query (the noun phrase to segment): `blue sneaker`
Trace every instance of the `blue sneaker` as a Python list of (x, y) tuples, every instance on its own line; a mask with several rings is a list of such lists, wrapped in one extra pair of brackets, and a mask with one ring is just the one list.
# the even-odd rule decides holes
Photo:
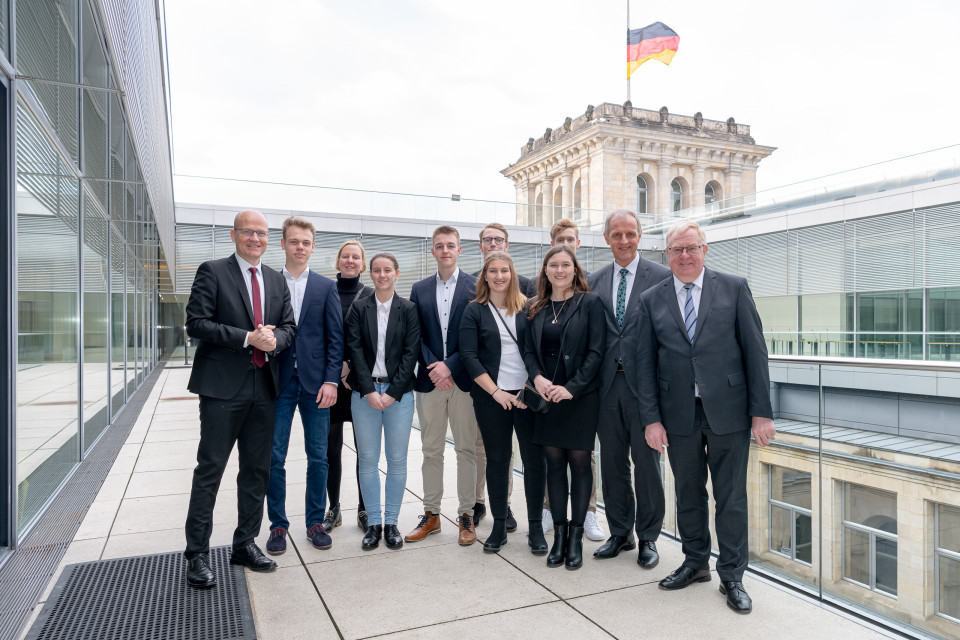
[(287, 547), (286, 540), (287, 530), (279, 526), (278, 528), (271, 530), (269, 539), (266, 544), (266, 552), (272, 555), (280, 555), (284, 553)]
[(332, 547), (332, 539), (326, 532), (322, 524), (315, 524), (308, 529), (308, 538), (316, 548), (324, 550)]

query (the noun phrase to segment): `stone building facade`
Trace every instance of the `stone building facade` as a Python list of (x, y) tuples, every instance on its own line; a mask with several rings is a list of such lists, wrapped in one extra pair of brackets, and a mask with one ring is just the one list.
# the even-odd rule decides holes
[(628, 101), (622, 105), (604, 103), (597, 107), (591, 105), (577, 118), (567, 117), (559, 128), (546, 130), (539, 139), (530, 138), (521, 150), (520, 158), (501, 173), (515, 182), (518, 225), (547, 227), (562, 217), (572, 218), (584, 225), (596, 225), (602, 220), (602, 211), (623, 208), (634, 210), (653, 219), (684, 209), (755, 192), (758, 163), (776, 149), (755, 144), (749, 125), (739, 124), (732, 117), (725, 121), (707, 120), (699, 112), (692, 117), (670, 114), (666, 106), (657, 111), (636, 108)]

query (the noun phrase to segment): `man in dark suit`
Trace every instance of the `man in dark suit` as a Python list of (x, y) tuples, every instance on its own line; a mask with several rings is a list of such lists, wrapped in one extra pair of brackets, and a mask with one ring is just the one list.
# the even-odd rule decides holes
[[(474, 505), (473, 518), (474, 525), (477, 525), (486, 513), (485, 499), (486, 477), (486, 453), (482, 438), (478, 435), (476, 446), (477, 466), (476, 495), (476, 501)], [(493, 222), (488, 224), (481, 230), (479, 247), (484, 261), (489, 253), (496, 251), (509, 252), (508, 230), (500, 223)], [(508, 511), (506, 521), (507, 532), (514, 532), (518, 526), (510, 505), (510, 498), (513, 486), (513, 475), (511, 472), (508, 484)], [(531, 286), (531, 280), (522, 275), (518, 274), (520, 292), (527, 292)], [(481, 269), (471, 275), (475, 278), (481, 277), (482, 264)]]
[(417, 410), (421, 432), (423, 461), (422, 466), (425, 511), (416, 527), (404, 537), (407, 542), (415, 542), (441, 530), (439, 517), (443, 488), (443, 472), (445, 441), (448, 422), (453, 436), (457, 463), (457, 478), (459, 543), (464, 546), (474, 543), (477, 537), (472, 519), (476, 495), (476, 445), (478, 430), (470, 391), (472, 380), (460, 361), (459, 344), (459, 324), (464, 310), (475, 295), (476, 278), (458, 269), (457, 260), (462, 250), (459, 232), (451, 226), (440, 226), (433, 232), (431, 253), (437, 261), (438, 273), (413, 284), (410, 301), (417, 305), (421, 333), (419, 366), (415, 385)]
[[(601, 298), (605, 312), (607, 332), (607, 351), (600, 370), (601, 386), (600, 393), (601, 401), (598, 430), (606, 516), (612, 537), (593, 553), (597, 559), (615, 558), (621, 551), (635, 548), (633, 533), (635, 528), (640, 546), (637, 562), (642, 568), (651, 569), (658, 565), (659, 557), (655, 544), (663, 524), (665, 503), (660, 474), (659, 453), (646, 446), (637, 397), (637, 315), (642, 292), (671, 276), (668, 268), (641, 257), (638, 248), (641, 236), (641, 228), (636, 214), (627, 210), (616, 210), (607, 215), (604, 225), (604, 238), (613, 253), (613, 261), (588, 277), (589, 288)], [(630, 457), (633, 461), (633, 484), (631, 488)]]
[(209, 564), (209, 540), (212, 529), (212, 513), (223, 472), (235, 442), (239, 453), (238, 494), (238, 525), (234, 533), (231, 561), (259, 572), (277, 568), (254, 543), (262, 521), (264, 496), (267, 487), (276, 395), (280, 387), (278, 355), (292, 343), (296, 331), (289, 293), (282, 276), (260, 262), (270, 234), (266, 218), (256, 210), (237, 213), (231, 235), (237, 251), (227, 258), (205, 262), (198, 269), (186, 309), (188, 336), (200, 340), (187, 389), (199, 396), (201, 432), (185, 529), (188, 585), (211, 588), (217, 582)]
[(768, 356), (761, 323), (746, 279), (703, 268), (708, 247), (705, 235), (696, 223), (685, 220), (672, 227), (666, 237), (666, 248), (672, 276), (641, 295), (638, 344), (640, 414), (648, 446), (661, 453), (669, 445), (669, 458), (675, 479), (678, 527), (685, 559), (681, 567), (659, 583), (661, 589), (672, 590), (711, 580), (708, 562), (711, 549), (708, 519), (707, 468), (710, 472), (716, 508), (715, 523), (719, 555), (716, 567), (728, 606), (738, 613), (750, 613), (753, 603), (743, 587), (742, 576), (748, 562), (748, 510), (746, 478), (751, 431), (758, 446), (766, 446), (775, 435), (769, 391)]
[(281, 246), (287, 256), (282, 274), (289, 291), (297, 327), (296, 337), (290, 348), (280, 354), (280, 393), (277, 397), (270, 474), (267, 495), (268, 515), (271, 521), (267, 552), (276, 556), (286, 551), (286, 537), (289, 524), (285, 509), (286, 485), (285, 464), (294, 412), (299, 407), (307, 458), (305, 513), (307, 536), (316, 549), (330, 549), (332, 542), (323, 525), (325, 511), (327, 471), (327, 447), (330, 425), (330, 407), (336, 402), (338, 382), (343, 360), (343, 334), (342, 311), (336, 285), (332, 280), (308, 269), (308, 261), (314, 249), (315, 228), (308, 220), (294, 216), (283, 221)]

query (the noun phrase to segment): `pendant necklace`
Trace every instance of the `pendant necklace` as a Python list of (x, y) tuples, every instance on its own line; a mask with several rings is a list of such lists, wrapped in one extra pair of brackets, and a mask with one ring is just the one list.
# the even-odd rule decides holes
[(555, 306), (555, 301), (551, 301), (551, 308), (553, 313), (553, 317), (552, 324), (557, 324), (559, 315), (562, 311), (564, 307), (567, 300), (565, 298), (563, 302), (558, 313)]

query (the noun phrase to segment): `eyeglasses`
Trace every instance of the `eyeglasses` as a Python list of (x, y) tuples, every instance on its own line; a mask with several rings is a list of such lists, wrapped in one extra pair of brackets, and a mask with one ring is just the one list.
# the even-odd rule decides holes
[(482, 244), (487, 245), (493, 245), (500, 246), (505, 245), (507, 239), (498, 237), (486, 237), (481, 240)]
[(262, 240), (269, 236), (269, 232), (247, 229), (235, 228), (237, 229), (233, 229), (238, 232), (245, 238), (251, 238), (255, 234), (258, 238), (258, 239)]
[(667, 247), (666, 251), (674, 255), (680, 255), (684, 253), (691, 255), (695, 255), (701, 250), (704, 245), (695, 245), (693, 246), (685, 246), (687, 247), (675, 246)]
[(291, 240), (287, 240), (286, 243), (289, 246), (296, 248), (302, 246), (305, 248), (309, 248), (313, 245), (313, 241), (307, 241)]

